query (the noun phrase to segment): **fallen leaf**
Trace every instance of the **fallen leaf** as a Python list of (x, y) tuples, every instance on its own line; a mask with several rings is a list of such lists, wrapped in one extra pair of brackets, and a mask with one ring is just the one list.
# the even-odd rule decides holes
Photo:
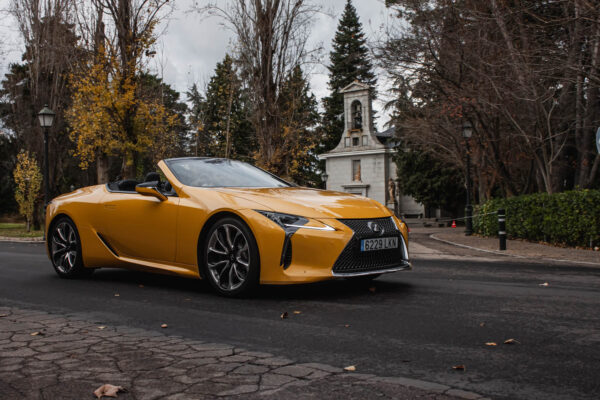
[(8, 314), (0, 314), (0, 318), (6, 317), (10, 315)]
[(466, 371), (466, 366), (464, 365), (456, 365), (452, 367), (454, 370)]
[(344, 325), (345, 328), (348, 328), (352, 325), (347, 324)]
[(281, 319), (285, 319), (288, 318), (288, 312), (285, 312), (281, 314), (280, 317)]
[(293, 311), (294, 314), (301, 314), (301, 311)]
[(109, 397), (117, 397), (117, 393), (122, 392), (127, 392), (125, 391), (127, 390), (120, 386), (117, 386), (109, 384), (104, 384), (95, 390), (94, 393), (98, 399), (100, 399), (104, 396)]
[(142, 284), (139, 285), (140, 288), (144, 288), (144, 285)]
[(497, 343), (495, 342), (486, 342), (485, 345), (488, 346), (497, 346)]
[(484, 327), (485, 326), (485, 322), (481, 322), (480, 325), (480, 327)]
[(118, 294), (114, 294), (115, 297), (119, 297), (121, 295), (117, 293)]
[(544, 283), (539, 284), (539, 286), (545, 287), (549, 286), (549, 283), (548, 282), (544, 282)]
[(183, 300), (187, 301), (191, 301), (191, 298), (186, 298)]
[(504, 344), (519, 344), (521, 343), (517, 340), (512, 338), (506, 340), (505, 339)]
[(163, 324), (162, 323), (161, 328), (166, 328), (169, 326), (167, 324)]
[(102, 330), (106, 328), (106, 326), (98, 326), (98, 329)]
[(352, 365), (350, 366), (348, 366), (343, 369), (346, 371), (347, 371), (351, 372), (356, 371), (356, 366)]
[(369, 287), (369, 291), (373, 293), (377, 292), (376, 291), (376, 288), (374, 287)]
[(29, 335), (33, 336), (44, 335), (43, 332), (35, 331), (37, 332), (33, 332)]

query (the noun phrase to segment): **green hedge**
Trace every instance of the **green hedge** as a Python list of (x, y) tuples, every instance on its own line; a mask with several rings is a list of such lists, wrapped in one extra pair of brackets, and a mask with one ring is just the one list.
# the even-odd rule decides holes
[[(590, 239), (595, 247), (600, 244), (600, 190), (578, 190), (549, 195), (545, 193), (519, 196), (506, 199), (492, 199), (481, 205), (475, 207), (474, 215), (490, 213), (502, 208), (506, 210), (507, 234), (509, 238), (520, 238), (535, 241), (542, 241), (573, 246), (590, 246)], [(498, 226), (497, 215), (491, 214), (473, 218), (473, 231), (486, 236), (497, 236)]]

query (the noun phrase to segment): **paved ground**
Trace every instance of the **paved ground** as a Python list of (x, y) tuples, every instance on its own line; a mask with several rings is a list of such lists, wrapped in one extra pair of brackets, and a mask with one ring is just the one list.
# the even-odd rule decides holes
[(441, 385), (402, 378), (386, 377), (346, 372), (342, 368), (316, 363), (297, 364), (288, 359), (261, 352), (254, 352), (229, 345), (192, 340), (166, 335), (160, 332), (122, 327), (109, 327), (43, 312), (4, 307), (0, 307), (0, 399), (77, 399), (90, 398), (95, 390), (106, 383), (128, 389), (117, 397), (124, 399), (198, 399), (229, 398), (237, 399), (354, 398), (410, 398), (448, 400), (456, 399), (452, 394), (474, 399), (482, 397)]
[[(127, 375), (130, 367), (114, 370), (138, 398), (145, 398), (143, 379), (157, 380), (156, 370), (171, 366), (187, 351), (211, 351), (191, 348), (192, 344), (218, 343), (230, 353), (216, 357), (200, 354), (190, 358), (217, 358), (205, 365), (231, 363), (260, 366), (259, 355), (245, 361), (227, 360), (231, 353), (266, 352), (294, 360), (294, 364), (318, 363), (341, 367), (355, 364), (358, 371), (318, 377), (319, 367), (294, 379), (309, 386), (287, 386), (271, 397), (345, 398), (353, 392), (356, 398), (369, 398), (376, 395), (399, 398), (437, 398), (435, 393), (408, 389), (397, 380), (358, 379), (356, 373), (417, 379), (459, 388), (499, 399), (597, 399), (600, 388), (596, 373), (600, 368), (600, 295), (600, 269), (557, 263), (534, 263), (453, 246), (430, 239), (427, 232), (413, 232), (415, 271), (387, 275), (367, 287), (342, 281), (294, 287), (265, 287), (256, 298), (241, 300), (223, 299), (212, 294), (205, 285), (194, 281), (125, 271), (101, 270), (88, 280), (66, 281), (56, 278), (40, 245), (0, 243), (0, 303), (10, 312), (28, 310), (51, 312), (51, 319), (64, 316), (75, 325), (25, 326), (0, 341), (0, 346), (11, 345), (14, 336), (28, 339), (32, 345), (62, 335), (110, 332), (132, 336), (115, 347), (103, 342), (93, 343), (98, 336), (91, 334), (82, 341), (81, 366), (74, 363), (75, 371), (87, 371), (88, 366), (111, 364), (104, 357), (107, 352), (116, 360), (134, 358), (134, 365), (147, 363), (149, 370)], [(271, 390), (262, 386), (263, 375), (295, 376), (276, 372), (279, 366), (271, 364), (268, 371), (252, 373), (246, 384), (254, 390)], [(229, 378), (233, 371), (214, 371), (197, 372), (213, 385)], [(86, 391), (99, 383), (95, 372), (69, 382)], [(151, 345), (150, 336), (167, 332), (175, 342), (161, 346)], [(36, 369), (37, 353), (23, 356), (20, 366)], [(0, 326), (9, 331), (17, 324), (12, 315), (0, 319)], [(11, 368), (5, 355), (7, 348), (0, 347), (0, 372)], [(198, 367), (189, 366), (185, 371), (175, 371), (171, 383)], [(47, 390), (56, 390), (56, 377), (52, 377)], [(520, 344), (504, 345), (504, 339), (515, 338)], [(152, 349), (139, 356), (138, 344)], [(1, 372), (0, 381), (17, 382)], [(451, 369), (458, 364), (466, 365), (466, 372)], [(187, 391), (199, 383), (180, 383)], [(242, 386), (238, 383), (223, 387), (223, 391)], [(44, 330), (44, 335), (30, 336), (31, 331)], [(47, 345), (26, 348), (41, 352)], [(94, 347), (108, 346), (104, 354)], [(165, 362), (154, 367), (155, 357)], [(290, 318), (281, 319), (280, 314), (287, 311)], [(486, 346), (485, 342), (496, 342), (498, 346)], [(216, 395), (215, 391), (196, 394)], [(130, 327), (144, 330), (129, 332)], [(11, 367), (22, 374), (23, 368)]]
[(499, 251), (499, 242), (497, 238), (491, 237), (483, 237), (475, 235), (465, 237), (464, 228), (421, 228), (415, 223), (411, 228), (413, 233), (419, 236), (427, 235), (442, 241), (449, 242), (463, 246), (477, 248), (495, 256), (502, 255), (512, 257), (519, 257), (528, 259), (528, 261), (548, 263), (570, 264), (600, 267), (600, 251), (594, 251), (590, 249), (581, 249), (553, 246), (521, 240), (507, 240), (507, 250), (503, 251)]

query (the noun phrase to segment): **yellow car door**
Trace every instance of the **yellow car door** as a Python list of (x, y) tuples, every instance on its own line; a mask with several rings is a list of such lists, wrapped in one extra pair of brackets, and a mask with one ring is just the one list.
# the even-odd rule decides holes
[(103, 236), (118, 256), (158, 262), (173, 263), (175, 258), (177, 235), (177, 217), (179, 198), (175, 195), (166, 197), (165, 201), (155, 197), (147, 196), (134, 192), (109, 192), (104, 198), (103, 204), (104, 228)]

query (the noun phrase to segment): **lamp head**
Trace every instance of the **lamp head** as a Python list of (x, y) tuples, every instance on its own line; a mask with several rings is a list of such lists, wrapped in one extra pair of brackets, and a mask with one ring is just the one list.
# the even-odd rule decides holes
[(469, 121), (465, 121), (463, 124), (462, 130), (462, 134), (464, 138), (468, 139), (471, 138), (473, 131), (473, 129), (471, 124)]
[(48, 128), (52, 126), (55, 115), (55, 112), (48, 108), (48, 107), (47, 103), (42, 110), (38, 113), (39, 123), (40, 121), (40, 126), (44, 128)]

